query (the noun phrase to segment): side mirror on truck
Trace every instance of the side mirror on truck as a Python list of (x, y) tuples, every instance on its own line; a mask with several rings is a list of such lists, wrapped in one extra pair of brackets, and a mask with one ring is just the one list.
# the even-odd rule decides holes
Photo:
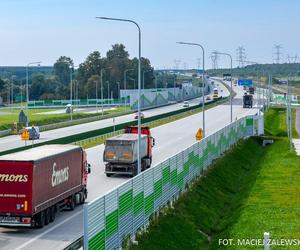
[(151, 136), (152, 142), (152, 146), (155, 146), (155, 139), (152, 137)]
[(86, 170), (89, 175), (91, 172), (91, 166), (88, 162), (86, 165)]

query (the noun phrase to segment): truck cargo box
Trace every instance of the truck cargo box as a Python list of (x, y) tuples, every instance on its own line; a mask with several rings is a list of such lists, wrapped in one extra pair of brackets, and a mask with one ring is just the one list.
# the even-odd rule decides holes
[(7, 214), (14, 215), (12, 214), (34, 215), (73, 194), (81, 190), (86, 183), (86, 177), (84, 173), (85, 159), (84, 152), (81, 147), (73, 145), (46, 145), (15, 153), (1, 156), (0, 157), (0, 215)]
[[(105, 144), (104, 159), (105, 162), (116, 163), (120, 162), (129, 164), (132, 163), (137, 162), (138, 158), (137, 152), (138, 146), (138, 134), (123, 134), (107, 139)], [(141, 137), (141, 143), (140, 154), (141, 158), (145, 157), (148, 153), (148, 149), (147, 136), (142, 134)]]

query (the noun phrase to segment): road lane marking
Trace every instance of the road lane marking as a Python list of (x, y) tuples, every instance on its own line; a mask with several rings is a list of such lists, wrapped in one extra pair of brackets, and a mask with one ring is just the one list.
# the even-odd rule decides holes
[(66, 219), (62, 221), (56, 225), (52, 227), (40, 234), (36, 236), (30, 240), (26, 242), (20, 246), (14, 249), (16, 250), (20, 250), (29, 245), (33, 242), (50, 232), (54, 230), (62, 225), (68, 221), (72, 219), (81, 213), (82, 213), (82, 210), (81, 210), (77, 212), (71, 216)]

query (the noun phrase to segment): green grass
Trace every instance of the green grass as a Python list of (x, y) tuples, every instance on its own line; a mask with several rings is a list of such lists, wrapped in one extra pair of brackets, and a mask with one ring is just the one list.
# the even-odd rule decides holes
[[(169, 209), (160, 215), (159, 219), (152, 221), (149, 232), (138, 237), (139, 245), (130, 247), (133, 249), (172, 249), (176, 250), (195, 249), (225, 249), (225, 245), (219, 245), (219, 239), (233, 239), (236, 245), (238, 239), (261, 239), (265, 231), (270, 232), (272, 238), (300, 239), (300, 200), (299, 196), (300, 188), (300, 182), (299, 159), (294, 152), (289, 152), (287, 138), (277, 139), (274, 144), (263, 149), (260, 138), (251, 138), (240, 143), (222, 158), (218, 159), (205, 176), (196, 182), (189, 191), (182, 196), (175, 204), (175, 209)], [(226, 249), (250, 249), (247, 246), (239, 246), (235, 245)], [(259, 246), (251, 249), (263, 249)], [(286, 249), (275, 247), (271, 249)]]
[[(263, 232), (268, 231), (273, 239), (300, 239), (300, 200), (299, 196), (300, 190), (300, 175), (299, 166), (300, 158), (296, 156), (294, 152), (289, 152), (288, 140), (285, 138), (277, 141), (269, 147), (264, 156), (260, 162), (260, 170), (256, 180), (255, 184), (251, 190), (249, 197), (241, 208), (241, 212), (237, 221), (227, 232), (228, 237), (236, 239), (241, 238), (262, 238)], [(300, 246), (296, 247), (273, 247), (270, 249), (300, 249)], [(235, 249), (248, 249), (246, 247)], [(260, 249), (262, 248), (256, 247), (252, 249)]]
[[(64, 114), (40, 114), (43, 113), (51, 111), (58, 110), (60, 109), (29, 109), (29, 123), (32, 124), (39, 126), (43, 125), (56, 123), (70, 120), (70, 114), (62, 113)], [(10, 129), (13, 123), (18, 121), (18, 117), (20, 110), (2, 109), (0, 112), (4, 112), (8, 114), (2, 115), (1, 113), (0, 118), (0, 130)], [(96, 114), (77, 113), (73, 113), (73, 120), (100, 115), (100, 113)], [(105, 114), (112, 113), (124, 112), (126, 108), (122, 107), (117, 107), (116, 109), (104, 112)]]
[[(148, 234), (144, 234), (138, 238), (140, 244), (136, 247), (132, 247), (132, 249), (181, 249), (217, 249), (218, 238), (221, 236), (225, 238), (224, 234), (238, 219), (241, 207), (245, 202), (250, 190), (254, 183), (260, 166), (258, 164), (265, 151), (258, 143), (256, 139), (252, 138), (240, 143), (224, 157), (217, 160), (204, 177), (197, 181), (190, 190), (186, 193), (176, 202), (174, 210), (169, 209), (167, 213), (159, 217), (159, 220), (154, 221), (151, 226)], [(211, 242), (208, 239), (205, 235), (210, 236)], [(250, 156), (252, 160), (249, 161)]]
[[(267, 136), (282, 137), (286, 137), (287, 135), (286, 114), (286, 108), (280, 107), (273, 107), (275, 108), (271, 108), (264, 114), (265, 120), (265, 133)], [(292, 108), (292, 124), (293, 136), (294, 138), (298, 138), (298, 136), (297, 132), (295, 128), (296, 110)]]

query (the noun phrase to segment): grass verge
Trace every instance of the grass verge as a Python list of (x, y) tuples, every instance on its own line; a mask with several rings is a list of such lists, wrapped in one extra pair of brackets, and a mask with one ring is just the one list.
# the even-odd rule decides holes
[[(207, 173), (193, 185), (191, 189), (176, 202), (174, 209), (169, 209), (161, 214), (158, 220), (152, 221), (148, 232), (138, 237), (139, 245), (130, 247), (132, 249), (176, 249), (180, 250), (187, 249), (262, 249), (262, 246), (237, 245), (239, 239), (262, 239), (264, 232), (269, 231), (272, 239), (300, 239), (300, 200), (299, 196), (300, 186), (299, 158), (293, 152), (289, 152), (288, 142), (286, 138), (279, 139), (265, 149), (261, 145), (261, 138), (252, 138), (241, 142), (223, 157), (217, 160)], [(225, 246), (219, 243), (219, 239), (232, 239), (235, 245)], [(298, 248), (287, 248), (275, 246), (271, 249), (300, 249)]]
[[(144, 234), (138, 238), (140, 244), (131, 248), (134, 249), (216, 249), (219, 236), (225, 237), (225, 233), (228, 228), (238, 220), (241, 207), (245, 201), (256, 179), (260, 167), (258, 163), (266, 151), (259, 144), (258, 139), (251, 138), (246, 141), (242, 141), (223, 157), (217, 160), (204, 176), (197, 181), (188, 192), (183, 195), (175, 204), (175, 209), (170, 209), (151, 224), (149, 233)], [(249, 161), (250, 156), (252, 160)]]
[[(58, 109), (29, 109), (29, 120), (30, 124), (33, 124), (37, 126), (45, 125), (49, 124), (53, 124), (70, 120), (70, 114), (63, 113), (61, 114), (43, 114), (43, 113), (51, 111), (60, 110)], [(17, 122), (18, 120), (19, 110), (0, 110), (2, 113), (0, 116), (0, 130), (4, 130), (9, 129), (12, 127), (13, 122)], [(74, 113), (72, 119), (73, 117), (73, 120), (81, 119), (82, 118), (93, 117), (101, 115), (100, 113), (96, 114), (95, 113), (91, 114), (85, 113)], [(104, 111), (104, 114), (112, 114), (125, 112), (125, 108), (123, 107), (116, 107), (118, 108), (112, 110)], [(3, 114), (6, 113), (8, 114)]]
[[(286, 108), (282, 107), (272, 107), (264, 114), (265, 122), (265, 133), (267, 136), (282, 137), (286, 137), (287, 135), (286, 113)], [(298, 138), (298, 136), (297, 132), (295, 128), (296, 110), (292, 108), (292, 125), (293, 123), (292, 130), (293, 136), (294, 138)]]

